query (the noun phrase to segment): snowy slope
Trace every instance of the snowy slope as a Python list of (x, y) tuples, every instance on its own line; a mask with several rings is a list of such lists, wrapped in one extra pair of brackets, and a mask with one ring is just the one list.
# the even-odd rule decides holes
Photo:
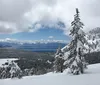
[(12, 79), (0, 80), (0, 85), (100, 85), (100, 64), (96, 64), (88, 66), (88, 68), (85, 74), (79, 75), (71, 75), (66, 73), (66, 70), (65, 72), (61, 74), (62, 73), (49, 73), (44, 75), (38, 76), (25, 77), (22, 79)]

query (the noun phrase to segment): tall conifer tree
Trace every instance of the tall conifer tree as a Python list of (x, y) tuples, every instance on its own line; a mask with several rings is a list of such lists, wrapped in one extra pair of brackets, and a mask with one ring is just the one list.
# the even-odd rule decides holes
[(87, 43), (86, 39), (85, 38), (85, 34), (83, 30), (82, 30), (84, 25), (81, 21), (79, 14), (79, 11), (77, 7), (76, 10), (76, 14), (74, 16), (74, 21), (72, 21), (71, 25), (72, 29), (70, 31), (70, 35), (72, 36), (72, 40), (71, 41), (66, 48), (67, 49), (63, 49), (65, 50), (65, 54), (66, 52), (70, 52), (66, 54), (68, 54), (70, 55), (65, 55), (65, 57), (67, 57), (66, 61), (63, 63), (67, 66), (65, 67), (69, 67), (71, 73), (74, 73), (72, 74), (77, 75), (81, 73), (84, 73), (84, 68), (86, 68), (86, 64), (84, 56), (84, 51), (83, 50), (85, 49), (84, 44)]

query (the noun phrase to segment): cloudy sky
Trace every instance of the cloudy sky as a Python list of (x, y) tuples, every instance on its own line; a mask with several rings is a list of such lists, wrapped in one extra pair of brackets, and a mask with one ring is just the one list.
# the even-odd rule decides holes
[[(51, 37), (55, 38), (56, 39), (68, 39), (67, 35), (70, 28), (70, 24), (73, 19), (73, 15), (75, 14), (75, 8), (79, 8), (80, 14), (82, 21), (85, 25), (84, 30), (87, 31), (91, 29), (96, 27), (100, 27), (100, 0), (0, 0), (0, 38), (8, 38), (27, 39), (47, 39)], [(58, 27), (57, 23), (59, 22), (59, 21), (64, 23), (65, 25), (66, 26), (62, 28)], [(41, 27), (43, 26), (47, 26), (45, 28)]]

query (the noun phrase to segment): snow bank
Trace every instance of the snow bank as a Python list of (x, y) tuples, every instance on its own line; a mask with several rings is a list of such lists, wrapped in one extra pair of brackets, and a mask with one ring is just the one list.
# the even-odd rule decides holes
[(99, 80), (100, 76), (100, 64), (96, 64), (88, 66), (88, 68), (85, 74), (79, 75), (75, 75), (67, 74), (66, 71), (63, 73), (49, 73), (44, 75), (38, 76), (25, 77), (21, 79), (10, 79), (0, 80), (0, 85), (100, 85), (100, 78)]

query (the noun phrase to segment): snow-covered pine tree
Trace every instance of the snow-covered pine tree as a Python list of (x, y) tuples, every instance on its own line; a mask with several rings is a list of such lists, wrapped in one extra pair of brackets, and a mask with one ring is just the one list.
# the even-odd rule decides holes
[[(72, 74), (77, 75), (81, 73), (84, 73), (84, 68), (86, 68), (86, 62), (85, 61), (83, 52), (85, 52), (83, 50), (85, 49), (84, 44), (87, 43), (86, 39), (85, 38), (85, 34), (83, 30), (82, 29), (84, 25), (81, 21), (80, 19), (79, 12), (78, 8), (76, 8), (76, 14), (74, 16), (74, 21), (72, 21), (71, 25), (72, 29), (70, 30), (70, 34), (72, 37), (72, 41), (67, 45), (69, 46), (66, 46), (63, 50), (65, 53), (63, 54), (66, 54), (66, 52), (68, 55), (64, 55), (66, 58), (67, 56), (67, 58), (64, 63), (67, 67), (69, 67), (71, 73), (74, 73)], [(68, 54), (67, 52), (68, 52), (69, 52)]]
[(22, 72), (20, 68), (17, 64), (17, 63), (14, 62), (14, 61), (10, 61), (12, 62), (9, 62), (9, 66), (11, 69), (10, 70), (11, 78), (16, 78), (14, 77), (21, 78), (22, 78)]
[(92, 52), (98, 52), (100, 47), (99, 46), (99, 41), (97, 35), (96, 34), (94, 35), (93, 36), (91, 43), (92, 41), (92, 49), (93, 47)]
[(63, 52), (62, 53), (60, 46), (57, 50), (57, 53), (56, 51), (55, 56), (54, 67), (54, 71), (59, 72), (61, 72), (62, 74), (63, 70), (63, 65), (64, 61), (63, 56), (64, 55)]

